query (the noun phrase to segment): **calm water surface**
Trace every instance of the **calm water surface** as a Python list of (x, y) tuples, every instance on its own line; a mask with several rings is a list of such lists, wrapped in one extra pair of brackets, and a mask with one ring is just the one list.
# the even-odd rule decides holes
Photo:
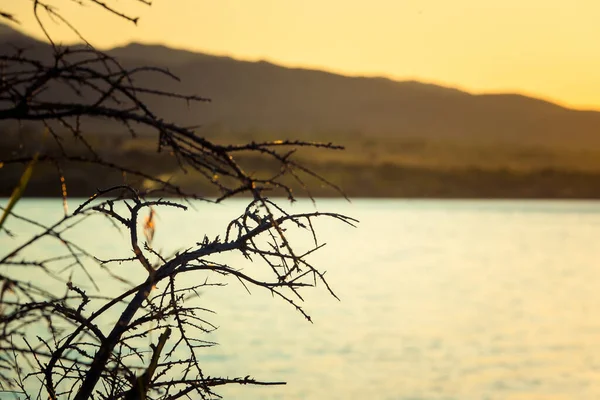
[[(326, 245), (312, 260), (324, 269), (341, 303), (319, 289), (306, 296), (306, 307), (316, 323), (310, 324), (285, 304), (254, 288), (250, 297), (240, 285), (205, 290), (198, 301), (218, 312), (209, 319), (220, 328), (203, 338), (221, 343), (202, 354), (207, 375), (252, 376), (259, 379), (289, 382), (283, 387), (229, 387), (218, 392), (230, 399), (287, 399), (518, 400), (600, 399), (600, 202), (436, 201), (356, 200), (351, 203), (335, 200), (319, 200), (318, 210), (343, 212), (362, 220), (358, 230), (326, 221), (317, 226)], [(192, 245), (206, 233), (218, 234), (231, 217), (240, 213), (246, 203), (234, 200), (228, 204), (215, 206), (199, 204), (196, 211), (158, 210), (156, 246), (167, 252)], [(77, 233), (91, 248), (109, 257), (125, 239), (100, 222), (95, 230)], [(61, 213), (60, 201), (26, 200), (17, 209), (44, 220)], [(314, 209), (309, 203), (292, 206), (294, 210)], [(8, 239), (1, 237), (0, 248), (5, 248)]]

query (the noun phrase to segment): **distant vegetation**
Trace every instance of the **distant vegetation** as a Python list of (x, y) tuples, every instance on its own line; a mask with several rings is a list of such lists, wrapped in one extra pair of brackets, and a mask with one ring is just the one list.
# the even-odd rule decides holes
[[(352, 197), (515, 198), (600, 198), (600, 158), (595, 150), (576, 150), (545, 147), (475, 145), (452, 140), (384, 139), (377, 141), (356, 138), (351, 141), (346, 140), (347, 150), (341, 152), (321, 151), (317, 149), (304, 149), (299, 159), (307, 166), (322, 174)], [(113, 136), (98, 136), (94, 145), (97, 151), (116, 164), (133, 167), (144, 165), (147, 171), (155, 176), (168, 178), (188, 189), (199, 190), (209, 196), (217, 196), (215, 188), (203, 178), (192, 172), (184, 173), (178, 167), (176, 159), (168, 154), (157, 154), (152, 140), (124, 139)], [(80, 143), (77, 148), (82, 157), (82, 161), (63, 164), (62, 168), (66, 178), (68, 191), (71, 196), (87, 196), (99, 187), (107, 187), (123, 180), (139, 187), (151, 187), (152, 183), (96, 166), (84, 161), (89, 155)], [(57, 170), (50, 164), (44, 163), (37, 166), (26, 192), (27, 196), (61, 196)], [(41, 136), (31, 140), (31, 132), (28, 138), (15, 134), (1, 136), (0, 159), (12, 159), (22, 153), (31, 153), (41, 142), (50, 145), (51, 141), (43, 141)], [(238, 158), (243, 167), (258, 176), (265, 176), (278, 167), (251, 154)], [(22, 166), (6, 165), (0, 175), (0, 196), (9, 196), (22, 171)], [(337, 196), (336, 192), (330, 187), (308, 180), (312, 195), (320, 196)], [(234, 143), (247, 141), (247, 137), (220, 136), (219, 141)], [(290, 184), (300, 196), (304, 191), (290, 179)], [(63, 144), (75, 146), (75, 142)]]

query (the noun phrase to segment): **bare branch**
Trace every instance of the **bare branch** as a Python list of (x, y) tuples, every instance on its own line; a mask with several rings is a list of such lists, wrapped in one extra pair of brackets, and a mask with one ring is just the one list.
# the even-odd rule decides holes
[[(0, 157), (2, 168), (13, 167), (37, 160), (36, 168), (50, 168), (63, 202), (63, 216), (47, 224), (26, 213), (6, 212), (14, 226), (0, 230), (0, 235), (10, 233), (10, 245), (0, 251), (0, 304), (0, 384), (20, 393), (33, 386), (38, 393), (27, 393), (32, 398), (71, 398), (75, 400), (133, 398), (165, 399), (218, 397), (213, 388), (228, 384), (275, 385), (285, 384), (245, 378), (210, 377), (201, 367), (201, 351), (215, 344), (202, 336), (218, 328), (210, 320), (210, 310), (192, 303), (202, 288), (224, 285), (229, 280), (241, 283), (249, 294), (256, 288), (267, 291), (313, 322), (304, 304), (304, 290), (320, 285), (337, 299), (322, 270), (311, 263), (311, 255), (325, 245), (318, 241), (312, 220), (327, 217), (354, 227), (358, 220), (336, 213), (289, 213), (284, 206), (266, 196), (274, 191), (296, 200), (290, 182), (296, 182), (310, 194), (304, 180), (313, 179), (342, 193), (338, 187), (293, 159), (297, 151), (307, 148), (344, 149), (334, 144), (293, 140), (259, 141), (239, 145), (219, 144), (201, 136), (193, 129), (164, 119), (144, 101), (151, 96), (185, 104), (209, 101), (196, 94), (173, 93), (136, 83), (140, 73), (178, 80), (170, 71), (155, 67), (124, 67), (118, 60), (94, 48), (50, 1), (31, 0), (35, 17), (53, 49), (43, 57), (34, 57), (25, 48), (0, 56), (0, 122), (29, 123), (46, 132), (37, 139), (26, 139)], [(139, 213), (169, 207), (188, 212), (192, 198), (216, 202), (246, 194), (249, 202), (238, 217), (224, 224), (222, 236), (194, 240), (176, 254), (163, 254), (152, 240), (152, 235), (140, 236), (144, 226)], [(179, 170), (204, 176), (207, 185), (218, 193), (216, 199), (207, 199), (204, 188), (186, 188), (152, 171), (150, 164), (120, 164), (96, 146), (98, 136), (89, 127), (99, 120), (111, 122), (136, 140), (142, 133), (154, 135), (156, 152), (171, 155)], [(117, 174), (110, 182), (98, 181), (101, 187), (70, 211), (66, 202), (72, 203), (71, 165)], [(85, 46), (61, 47), (55, 44), (44, 24), (44, 17), (66, 26), (80, 37)], [(138, 18), (122, 11), (117, 1), (73, 0), (76, 5), (88, 5), (135, 24)], [(266, 176), (256, 176), (244, 168), (243, 155), (249, 154), (275, 165)], [(257, 268), (250, 269), (215, 261), (223, 253), (236, 253)], [(115, 236), (99, 237), (94, 223), (109, 220)], [(96, 252), (99, 245), (127, 249), (105, 257)], [(162, 332), (156, 346), (139, 346), (154, 332)], [(123, 264), (143, 271), (132, 278), (121, 274)], [(101, 292), (108, 283), (121, 293), (109, 297)], [(74, 231), (83, 227), (95, 246)], [(16, 20), (15, 16), (0, 11), (0, 17)], [(154, 184), (157, 188), (145, 189), (144, 182)], [(151, 4), (145, 0), (135, 0), (144, 7)], [(37, 271), (24, 276), (21, 271)], [(185, 279), (202, 275), (200, 280)]]

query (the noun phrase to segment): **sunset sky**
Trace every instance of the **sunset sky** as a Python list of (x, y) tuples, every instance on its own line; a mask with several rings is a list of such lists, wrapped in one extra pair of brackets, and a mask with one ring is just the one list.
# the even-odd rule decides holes
[[(323, 0), (155, 0), (150, 8), (134, 0), (112, 2), (123, 10), (141, 18), (137, 26), (103, 12), (97, 6), (79, 7), (73, 1), (53, 0), (53, 4), (95, 45), (104, 48), (125, 44), (132, 41), (155, 43), (251, 60), (265, 59), (278, 64), (322, 69), (352, 75), (381, 75), (396, 79), (414, 79), (456, 87), (473, 92), (501, 92), (512, 91), (544, 98), (574, 107), (600, 109), (600, 0)], [(18, 0), (0, 8), (15, 13), (22, 23), (20, 29), (38, 38), (42, 35), (32, 16), (32, 1)], [(50, 21), (50, 32), (61, 40), (73, 41), (74, 37)]]

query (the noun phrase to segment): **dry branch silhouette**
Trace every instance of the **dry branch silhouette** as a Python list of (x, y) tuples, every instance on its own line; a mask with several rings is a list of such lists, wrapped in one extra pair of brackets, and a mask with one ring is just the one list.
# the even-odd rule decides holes
[[(353, 226), (356, 220), (336, 213), (288, 213), (282, 205), (266, 196), (271, 193), (284, 193), (291, 202), (295, 196), (285, 179), (289, 175), (301, 183), (306, 175), (333, 185), (294, 160), (294, 148), (317, 147), (333, 150), (342, 148), (329, 143), (294, 141), (253, 142), (243, 145), (218, 145), (202, 137), (193, 130), (165, 120), (147, 106), (140, 96), (158, 96), (185, 103), (209, 101), (198, 95), (166, 92), (136, 84), (136, 74), (151, 73), (177, 80), (169, 71), (155, 67), (129, 68), (85, 42), (83, 46), (65, 47), (56, 44), (43, 26), (41, 12), (78, 32), (51, 2), (30, 1), (40, 26), (53, 46), (53, 53), (40, 58), (30, 55), (27, 48), (15, 48), (11, 54), (0, 54), (0, 122), (33, 122), (46, 132), (46, 141), (54, 146), (35, 142), (17, 155), (0, 160), (0, 165), (25, 165), (35, 158), (38, 162), (55, 164), (64, 200), (64, 216), (49, 225), (28, 215), (5, 209), (8, 222), (0, 231), (13, 246), (0, 251), (0, 389), (28, 399), (138, 399), (219, 398), (214, 388), (224, 385), (278, 385), (284, 382), (265, 382), (247, 376), (235, 378), (208, 376), (197, 355), (212, 343), (199, 338), (216, 328), (209, 320), (210, 311), (189, 302), (201, 288), (220, 284), (218, 278), (231, 276), (247, 287), (258, 287), (280, 298), (310, 321), (310, 316), (303, 306), (301, 291), (321, 284), (335, 297), (321, 270), (310, 263), (308, 255), (322, 247), (311, 222), (317, 218), (331, 218)], [(178, 185), (148, 172), (146, 168), (117, 165), (96, 152), (88, 126), (98, 119), (108, 119), (127, 127), (133, 138), (142, 130), (155, 132), (157, 151), (171, 153), (182, 169), (197, 171), (219, 190), (220, 197), (210, 200), (198, 192), (184, 192)], [(242, 194), (249, 195), (247, 208), (225, 226), (221, 237), (199, 239), (190, 247), (174, 255), (164, 255), (152, 247), (153, 213), (162, 208), (188, 209), (190, 199), (218, 202)], [(155, 183), (152, 189), (116, 181), (113, 187), (101, 188), (71, 212), (66, 206), (68, 183), (61, 171), (65, 163), (92, 164)], [(129, 251), (109, 259), (100, 259), (81, 241), (70, 238), (69, 233), (78, 226), (93, 226), (93, 216), (105, 216), (120, 233)], [(235, 159), (245, 151), (275, 161), (279, 167), (270, 176), (258, 178), (246, 172)], [(269, 278), (259, 278), (232, 265), (215, 262), (214, 257), (223, 253), (236, 253), (269, 271)], [(97, 5), (99, 12), (108, 12), (134, 23), (138, 18), (120, 12), (115, 1), (82, 0), (75, 3)], [(98, 279), (102, 276), (129, 287), (117, 296), (103, 296)], [(138, 282), (131, 282), (114, 271), (113, 264), (125, 264), (138, 269)], [(300, 251), (287, 233), (295, 230), (306, 233), (312, 248)], [(42, 242), (54, 244), (59, 253), (44, 256), (34, 249)], [(153, 332), (161, 333), (157, 343), (148, 349), (139, 344)], [(11, 220), (24, 229), (37, 229), (28, 238), (9, 228)], [(203, 273), (205, 280), (192, 282), (179, 276)], [(63, 145), (68, 141), (79, 143), (85, 150), (83, 154)], [(59, 86), (65, 96), (52, 98), (44, 93)], [(0, 10), (0, 16), (14, 22), (19, 17)], [(60, 291), (50, 289), (45, 281), (59, 282)], [(111, 321), (109, 330), (99, 321)], [(119, 241), (112, 236), (107, 242)], [(149, 2), (137, 0), (146, 7)]]

